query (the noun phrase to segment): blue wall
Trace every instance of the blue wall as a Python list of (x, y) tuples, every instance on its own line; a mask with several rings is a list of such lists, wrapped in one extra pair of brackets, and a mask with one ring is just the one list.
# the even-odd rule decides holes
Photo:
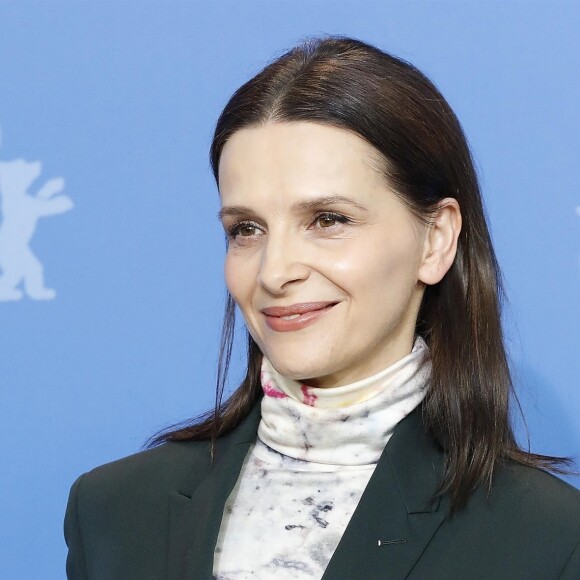
[[(81, 472), (138, 450), (149, 435), (167, 424), (199, 412), (211, 405), (223, 301), (223, 236), (215, 215), (219, 205), (207, 158), (214, 120), (233, 91), (274, 57), (308, 35), (324, 32), (354, 35), (413, 62), (435, 81), (457, 112), (470, 139), (481, 175), (489, 218), (510, 301), (506, 311), (506, 336), (534, 450), (548, 453), (576, 454), (580, 443), (580, 185), (580, 5), (574, 2), (333, 2), (329, 1), (209, 2), (34, 2), (0, 1), (0, 165), (4, 187), (15, 188), (31, 166), (13, 163), (18, 159), (42, 162), (41, 174), (28, 190), (62, 206), (58, 215), (40, 217), (29, 246), (43, 267), (46, 286), (56, 291), (55, 299), (0, 299), (0, 466), (0, 578), (63, 579), (65, 552), (61, 523), (70, 484)], [(235, 356), (232, 384), (240, 377), (241, 348)]]

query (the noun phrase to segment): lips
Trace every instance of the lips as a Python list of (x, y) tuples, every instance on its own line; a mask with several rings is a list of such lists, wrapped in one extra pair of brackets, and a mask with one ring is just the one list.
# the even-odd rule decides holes
[(290, 332), (300, 330), (315, 323), (326, 316), (328, 312), (332, 310), (338, 302), (319, 302), (295, 304), (290, 306), (265, 308), (261, 311), (264, 315), (266, 324), (270, 329), (276, 332)]
[(286, 316), (297, 315), (295, 314), (301, 315), (309, 312), (321, 310), (334, 305), (338, 302), (326, 301), (328, 302), (318, 302), (294, 304), (290, 306), (270, 307), (262, 309), (261, 312), (267, 316), (275, 317), (278, 318)]

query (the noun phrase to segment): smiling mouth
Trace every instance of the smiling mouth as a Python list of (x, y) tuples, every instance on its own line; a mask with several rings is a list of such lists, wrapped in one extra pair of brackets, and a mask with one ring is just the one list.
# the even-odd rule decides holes
[(271, 317), (282, 318), (295, 317), (303, 315), (307, 313), (326, 309), (339, 303), (335, 301), (325, 301), (323, 302), (301, 303), (288, 306), (270, 307), (262, 309), (261, 312), (267, 316)]
[(288, 315), (277, 317), (283, 320), (293, 320), (312, 312), (317, 312), (328, 309), (335, 305), (337, 303), (331, 303), (324, 307), (310, 310), (306, 311), (302, 313), (296, 313)]
[(268, 308), (263, 310), (268, 327), (273, 330), (279, 332), (286, 332), (299, 330), (313, 323), (319, 319), (335, 306), (339, 303), (337, 302), (327, 302), (323, 303), (312, 303), (296, 305), (289, 307), (278, 307)]

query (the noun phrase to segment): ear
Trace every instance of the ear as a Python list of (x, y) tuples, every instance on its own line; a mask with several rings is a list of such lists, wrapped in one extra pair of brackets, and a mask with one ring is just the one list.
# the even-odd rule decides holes
[(436, 284), (443, 278), (453, 263), (457, 250), (457, 243), (462, 224), (461, 212), (457, 200), (453, 198), (445, 198), (438, 203), (438, 208), (427, 227), (423, 248), (423, 255), (418, 274), (419, 280), (428, 285)]

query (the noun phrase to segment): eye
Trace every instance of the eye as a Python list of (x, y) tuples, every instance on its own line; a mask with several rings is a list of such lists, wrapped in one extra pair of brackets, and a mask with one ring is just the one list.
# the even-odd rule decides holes
[(330, 212), (327, 212), (320, 214), (316, 217), (315, 221), (320, 225), (321, 229), (327, 229), (335, 226), (337, 222), (340, 223), (346, 223), (350, 221), (347, 217), (340, 214)]
[(238, 236), (245, 237), (251, 237), (257, 234), (259, 230), (258, 226), (250, 222), (238, 222), (230, 227), (228, 230), (228, 235), (230, 238), (234, 238)]

